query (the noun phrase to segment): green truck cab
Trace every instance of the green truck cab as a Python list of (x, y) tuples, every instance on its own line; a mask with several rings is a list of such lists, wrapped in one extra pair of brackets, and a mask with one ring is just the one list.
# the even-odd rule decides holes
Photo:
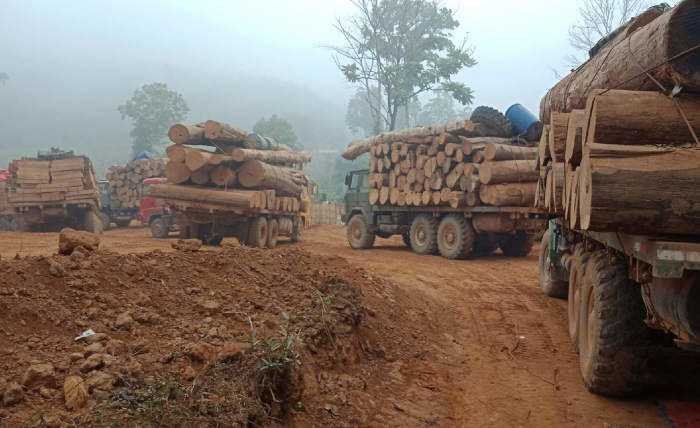
[(345, 213), (342, 219), (346, 225), (349, 245), (354, 249), (367, 249), (372, 247), (376, 237), (388, 238), (394, 235), (401, 235), (405, 244), (418, 254), (439, 254), (448, 259), (465, 259), (478, 255), (490, 253), (500, 248), (504, 255), (514, 257), (523, 257), (529, 254), (536, 236), (546, 228), (546, 215), (539, 210), (531, 207), (507, 207), (479, 206), (454, 208), (440, 205), (420, 206), (372, 205), (369, 201), (369, 169), (350, 171), (346, 176)]

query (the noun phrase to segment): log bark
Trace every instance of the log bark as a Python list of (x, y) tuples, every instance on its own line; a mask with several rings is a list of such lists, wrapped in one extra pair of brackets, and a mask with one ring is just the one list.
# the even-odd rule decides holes
[(206, 144), (204, 137), (205, 132), (203, 123), (199, 123), (201, 124), (191, 125), (175, 124), (170, 127), (168, 134), (169, 139), (176, 144), (188, 144), (193, 145)]
[(300, 164), (309, 163), (311, 160), (311, 156), (310, 152), (295, 152), (275, 150), (258, 150), (250, 149), (234, 148), (230, 150), (230, 155), (233, 160), (239, 162), (244, 162), (248, 160), (254, 159), (269, 163), (293, 163)]
[(542, 100), (540, 107), (540, 119), (545, 123), (549, 123), (552, 111), (567, 112), (585, 107), (587, 96), (590, 90), (601, 88), (613, 88), (635, 90), (656, 91), (659, 87), (641, 71), (646, 70), (668, 89), (673, 88), (676, 83), (689, 91), (700, 91), (700, 73), (696, 73), (700, 66), (700, 50), (695, 50), (677, 58), (676, 56), (700, 44), (700, 32), (697, 25), (700, 20), (700, 0), (685, 0), (672, 9), (641, 28), (637, 28), (633, 23), (625, 29), (614, 43), (608, 43), (592, 58), (570, 74), (551, 89)]
[(208, 151), (192, 148), (185, 148), (185, 163), (190, 170), (194, 172), (206, 165), (210, 165), (214, 166), (220, 164), (225, 160), (225, 156)]
[(482, 184), (492, 184), (510, 182), (533, 182), (538, 179), (539, 173), (535, 169), (536, 161), (532, 160), (517, 160), (515, 161), (505, 161), (487, 162), (480, 165), (479, 170), (479, 178)]
[(476, 215), (472, 220), (472, 224), (475, 230), (479, 233), (485, 232), (498, 233), (505, 233), (510, 232), (515, 228), (515, 224), (512, 218), (508, 216), (496, 213), (489, 213), (485, 214)]
[(272, 189), (276, 190), (277, 194), (283, 196), (292, 196), (297, 197), (301, 194), (303, 178), (299, 172), (286, 168), (267, 164), (257, 160), (248, 160), (238, 169), (238, 180), (242, 187), (260, 189)]
[(621, 158), (590, 157), (585, 155), (581, 165), (580, 190), (580, 217), (582, 229), (599, 231), (616, 230), (630, 233), (679, 234), (700, 235), (700, 183), (700, 149), (678, 149), (672, 152)]
[(479, 190), (480, 199), (485, 203), (496, 206), (533, 206), (537, 184), (535, 181), (528, 183), (512, 183), (489, 185), (482, 185)]
[[(584, 123), (588, 124), (584, 145), (590, 143), (626, 145), (681, 145), (694, 143), (694, 139), (675, 102), (665, 95), (657, 92), (612, 90), (604, 93), (593, 93), (586, 109)], [(700, 133), (700, 97), (688, 94), (678, 97), (678, 102), (688, 121), (696, 133)]]
[(537, 148), (518, 146), (496, 143), (488, 143), (484, 149), (484, 157), (485, 161), (514, 160), (534, 160), (537, 156)]
[(549, 142), (549, 153), (552, 159), (554, 159), (558, 162), (563, 162), (564, 160), (570, 113), (552, 112), (551, 120), (548, 134)]
[(550, 125), (544, 125), (540, 141), (538, 147), (538, 161), (539, 166), (545, 165), (551, 157), (549, 149), (549, 139)]

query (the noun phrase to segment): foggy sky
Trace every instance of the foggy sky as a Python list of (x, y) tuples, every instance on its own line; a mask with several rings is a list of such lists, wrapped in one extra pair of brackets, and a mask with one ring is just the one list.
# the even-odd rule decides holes
[[(5, 86), (0, 86), (0, 167), (17, 156), (34, 156), (36, 151), (56, 144), (89, 155), (98, 167), (128, 160), (130, 154), (129, 121), (122, 121), (116, 109), (141, 85), (159, 80), (183, 95), (191, 110), (187, 122), (218, 119), (249, 129), (258, 118), (276, 113), (292, 120), (300, 136), (315, 140), (315, 147), (342, 148), (349, 136), (344, 124), (345, 106), (353, 91), (333, 64), (330, 52), (321, 46), (342, 43), (333, 26), (335, 18), (352, 14), (352, 5), (344, 0), (172, 1), (58, 1), (4, 0), (0, 4), (0, 69), (11, 76)], [(478, 64), (455, 77), (475, 90), (475, 105), (487, 104), (502, 110), (518, 101), (537, 114), (540, 97), (556, 82), (552, 68), (564, 72), (563, 57), (571, 52), (567, 42), (567, 29), (577, 18), (578, 1), (562, 0), (472, 0), (468, 1), (446, 0), (445, 4), (454, 9), (461, 24), (457, 39), (467, 34)]]

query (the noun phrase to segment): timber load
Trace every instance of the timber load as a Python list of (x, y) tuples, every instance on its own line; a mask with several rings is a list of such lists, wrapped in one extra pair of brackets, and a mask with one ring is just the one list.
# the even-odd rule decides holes
[(369, 153), (369, 202), (374, 205), (391, 206), (442, 206), (454, 208), (484, 205), (499, 206), (532, 206), (537, 185), (538, 173), (536, 169), (537, 147), (527, 147), (527, 142), (518, 138), (504, 138), (485, 135), (485, 129), (468, 120), (454, 123), (398, 130), (351, 142), (343, 156), (347, 159), (354, 159), (366, 149)]
[(617, 231), (640, 234), (700, 235), (700, 114), (700, 94), (682, 94), (674, 98), (652, 91), (596, 90), (589, 94), (585, 109), (564, 113), (553, 112), (548, 126), (549, 139), (542, 137), (538, 153), (547, 153), (546, 157), (538, 162), (540, 176), (538, 188), (544, 196), (538, 203), (551, 213), (563, 215), (572, 228), (595, 231)]
[(9, 166), (10, 173), (8, 199), (11, 206), (16, 210), (25, 207), (60, 205), (85, 205), (98, 209), (100, 205), (100, 196), (99, 189), (91, 161), (85, 156), (76, 156), (72, 156), (53, 159), (27, 158), (12, 161)]
[(297, 212), (302, 209), (301, 196), (307, 192), (308, 177), (301, 172), (301, 167), (312, 160), (309, 152), (295, 151), (271, 138), (247, 132), (235, 126), (217, 121), (209, 120), (202, 123), (192, 125), (176, 124), (170, 128), (169, 137), (174, 144), (166, 148), (167, 162), (164, 167), (164, 173), (168, 180), (168, 186), (149, 187), (149, 195), (173, 201), (189, 198), (204, 205), (221, 206), (235, 206), (242, 209), (288, 212)]
[(591, 58), (554, 86), (540, 102), (540, 121), (549, 125), (554, 112), (568, 113), (586, 108), (586, 101), (591, 90), (598, 89), (610, 89), (660, 91), (669, 94), (676, 86), (686, 92), (700, 92), (700, 0), (684, 0), (668, 11), (658, 6), (649, 9), (599, 42), (591, 51)]
[(165, 176), (165, 172), (166, 158), (150, 158), (148, 159), (138, 159), (124, 164), (111, 166), (107, 172), (106, 177), (110, 186), (110, 199), (116, 208), (134, 208), (139, 207), (140, 200), (142, 196), (142, 183), (144, 179)]

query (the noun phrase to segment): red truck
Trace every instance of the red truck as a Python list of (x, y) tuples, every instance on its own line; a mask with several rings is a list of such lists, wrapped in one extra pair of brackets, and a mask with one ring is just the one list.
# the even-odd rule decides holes
[[(147, 196), (143, 196), (140, 200), (140, 220), (143, 225), (148, 225), (151, 230), (152, 236), (156, 238), (167, 238), (170, 232), (177, 231), (177, 225), (175, 221), (175, 216), (171, 214), (169, 210), (165, 207), (156, 203), (156, 198)], [(147, 195), (149, 186), (153, 184), (163, 184), (167, 183), (167, 178), (149, 178), (143, 180), (143, 195)]]

